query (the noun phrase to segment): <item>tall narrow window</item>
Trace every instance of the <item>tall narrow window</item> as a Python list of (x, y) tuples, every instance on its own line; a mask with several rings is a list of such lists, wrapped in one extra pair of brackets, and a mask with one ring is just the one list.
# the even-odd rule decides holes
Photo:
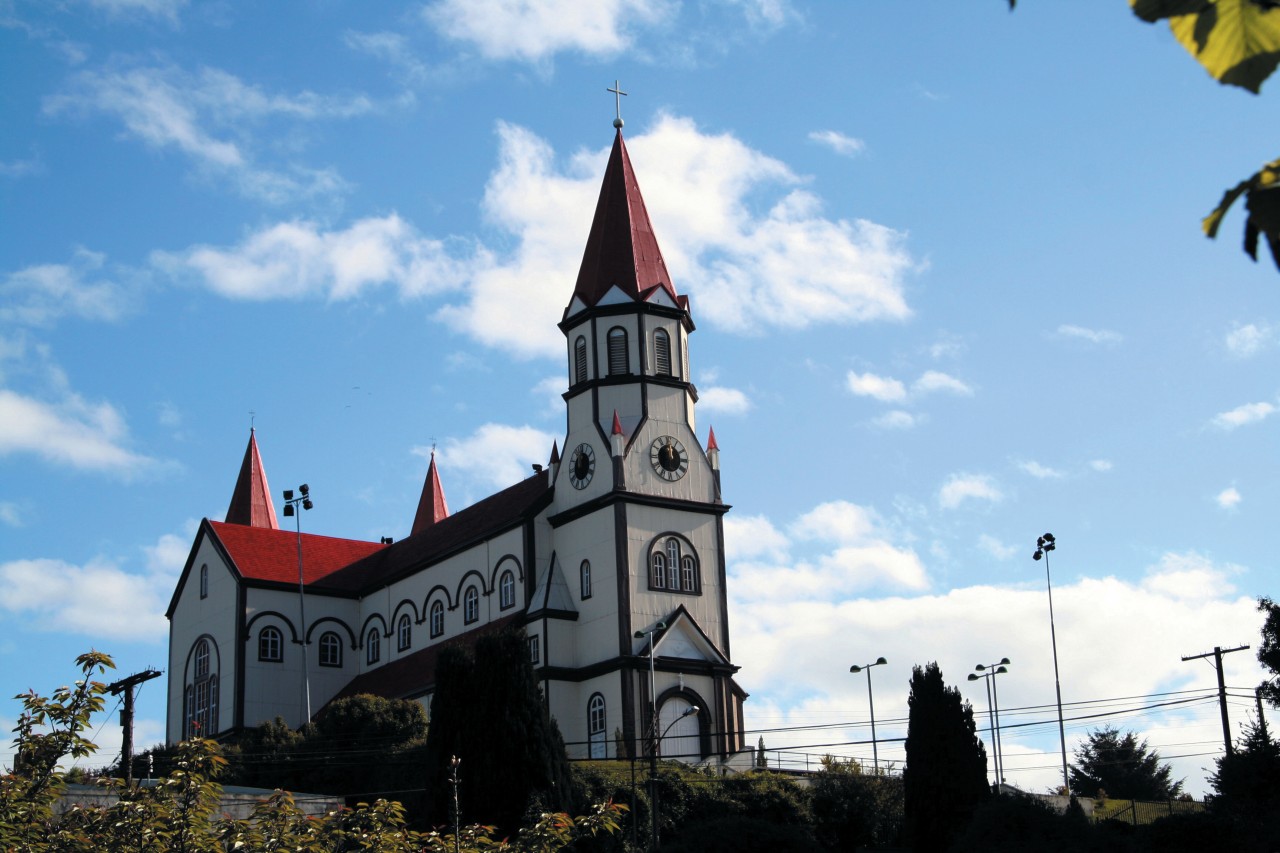
[(680, 549), (678, 540), (673, 537), (666, 542), (667, 554), (667, 569), (668, 575), (667, 588), (671, 590), (676, 591), (680, 589)]
[(430, 608), (430, 637), (435, 638), (442, 636), (444, 632), (444, 606), (442, 602), (438, 600), (433, 602)]
[(574, 346), (574, 384), (578, 384), (586, 381), (588, 377), (587, 360), (587, 346), (585, 337), (579, 336), (576, 340)]
[(208, 595), (209, 574), (207, 564), (202, 564), (199, 575), (199, 595), (201, 599), (205, 599)]
[(655, 375), (671, 376), (671, 358), (670, 337), (664, 329), (657, 329), (654, 334)]
[(266, 662), (281, 662), (283, 641), (282, 634), (278, 628), (271, 626), (262, 628), (259, 637), (259, 660)]
[(537, 665), (541, 663), (540, 658), (540, 637), (535, 634), (527, 637), (528, 649), (531, 663)]
[(591, 567), (589, 561), (583, 559), (580, 569), (580, 576), (581, 598), (585, 600), (590, 598), (592, 594)]
[(605, 700), (601, 694), (597, 693), (590, 698), (588, 708), (589, 757), (593, 759), (604, 759), (606, 755), (606, 711)]
[(624, 375), (629, 373), (629, 363), (627, 331), (620, 327), (614, 327), (609, 330), (607, 335), (608, 353), (609, 375)]
[(411, 647), (412, 637), (411, 619), (408, 614), (402, 614), (398, 621), (397, 631), (398, 641), (398, 651), (405, 651)]
[(334, 632), (325, 632), (319, 640), (319, 662), (321, 666), (332, 667), (342, 667), (342, 645), (339, 636)]
[(665, 588), (666, 582), (665, 568), (666, 564), (665, 558), (662, 552), (655, 550), (652, 556), (652, 573), (651, 584), (654, 588), (659, 589)]
[(506, 609), (514, 606), (515, 602), (515, 584), (514, 573), (508, 569), (502, 575), (499, 582), (500, 598), (500, 605), (501, 609)]
[(681, 558), (682, 590), (685, 592), (696, 592), (695, 580), (696, 576), (695, 561), (692, 555), (686, 555)]
[(650, 543), (649, 561), (651, 574), (649, 588), (653, 590), (698, 595), (702, 594), (699, 561), (697, 553), (690, 543), (682, 537), (671, 533), (663, 533)]
[(366, 664), (372, 664), (377, 663), (380, 659), (380, 635), (376, 627), (372, 627), (369, 631), (366, 637)]
[(186, 738), (211, 737), (217, 734), (218, 717), (217, 688), (218, 673), (213, 665), (213, 657), (210, 640), (202, 638), (197, 643), (192, 654), (192, 678), (185, 690), (184, 726)]
[(464, 595), (464, 623), (469, 624), (478, 621), (478, 592), (474, 586), (468, 587)]

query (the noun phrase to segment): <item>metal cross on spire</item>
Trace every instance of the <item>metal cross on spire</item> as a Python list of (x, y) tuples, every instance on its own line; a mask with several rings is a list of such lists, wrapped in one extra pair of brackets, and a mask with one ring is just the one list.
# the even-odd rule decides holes
[(620, 89), (619, 81), (615, 79), (615, 84), (613, 88), (607, 88), (607, 91), (615, 94), (615, 104), (616, 116), (613, 125), (615, 128), (622, 129), (624, 123), (621, 117), (620, 104), (620, 98), (629, 94)]

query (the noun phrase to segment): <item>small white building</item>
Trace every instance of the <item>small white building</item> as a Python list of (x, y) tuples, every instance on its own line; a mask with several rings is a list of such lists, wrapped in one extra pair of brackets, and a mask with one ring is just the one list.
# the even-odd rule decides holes
[[(574, 758), (646, 755), (653, 732), (666, 732), (658, 751), (685, 761), (724, 763), (744, 749), (742, 705), (747, 696), (735, 682), (729, 634), (719, 463), (714, 431), (703, 442), (696, 433), (697, 392), (689, 375), (689, 335), (694, 329), (687, 297), (678, 294), (666, 270), (619, 128), (614, 141), (578, 278), (559, 326), (566, 337), (566, 426), (563, 458), (554, 445), (546, 469), (457, 513), (449, 514), (433, 456), (411, 534), (394, 543), (356, 541), (280, 530), (255, 435), (251, 435), (225, 522), (203, 520), (171, 601), (167, 739), (228, 735), (279, 716), (297, 725), (336, 697), (365, 693), (430, 702), (438, 651), (447, 643), (466, 643), (499, 626), (523, 626), (546, 701)], [(305, 574), (299, 593), (299, 546)]]

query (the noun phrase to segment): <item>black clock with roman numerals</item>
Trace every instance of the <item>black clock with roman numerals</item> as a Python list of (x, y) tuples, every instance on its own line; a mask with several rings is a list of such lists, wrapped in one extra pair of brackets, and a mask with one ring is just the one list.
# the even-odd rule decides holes
[(678, 440), (670, 436), (660, 436), (651, 444), (650, 453), (650, 460), (652, 468), (657, 475), (667, 481), (675, 481), (684, 476), (688, 469), (688, 453)]
[(569, 464), (569, 474), (570, 484), (576, 489), (581, 490), (589, 484), (593, 476), (595, 468), (595, 460), (594, 451), (589, 443), (581, 443), (574, 451)]

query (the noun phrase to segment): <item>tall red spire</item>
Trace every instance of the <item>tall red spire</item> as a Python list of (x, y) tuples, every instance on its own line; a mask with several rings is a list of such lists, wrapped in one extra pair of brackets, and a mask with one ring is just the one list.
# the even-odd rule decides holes
[(681, 303), (663, 260), (619, 127), (610, 155), (574, 293), (588, 307), (593, 307), (615, 285), (634, 299), (641, 299), (656, 286), (662, 287), (676, 304)]
[(254, 431), (251, 427), (250, 438), (230, 504), (225, 517), (227, 523), (274, 529), (278, 529), (278, 523)]
[(420, 501), (410, 534), (416, 534), (447, 517), (449, 512), (439, 477), (433, 449)]

